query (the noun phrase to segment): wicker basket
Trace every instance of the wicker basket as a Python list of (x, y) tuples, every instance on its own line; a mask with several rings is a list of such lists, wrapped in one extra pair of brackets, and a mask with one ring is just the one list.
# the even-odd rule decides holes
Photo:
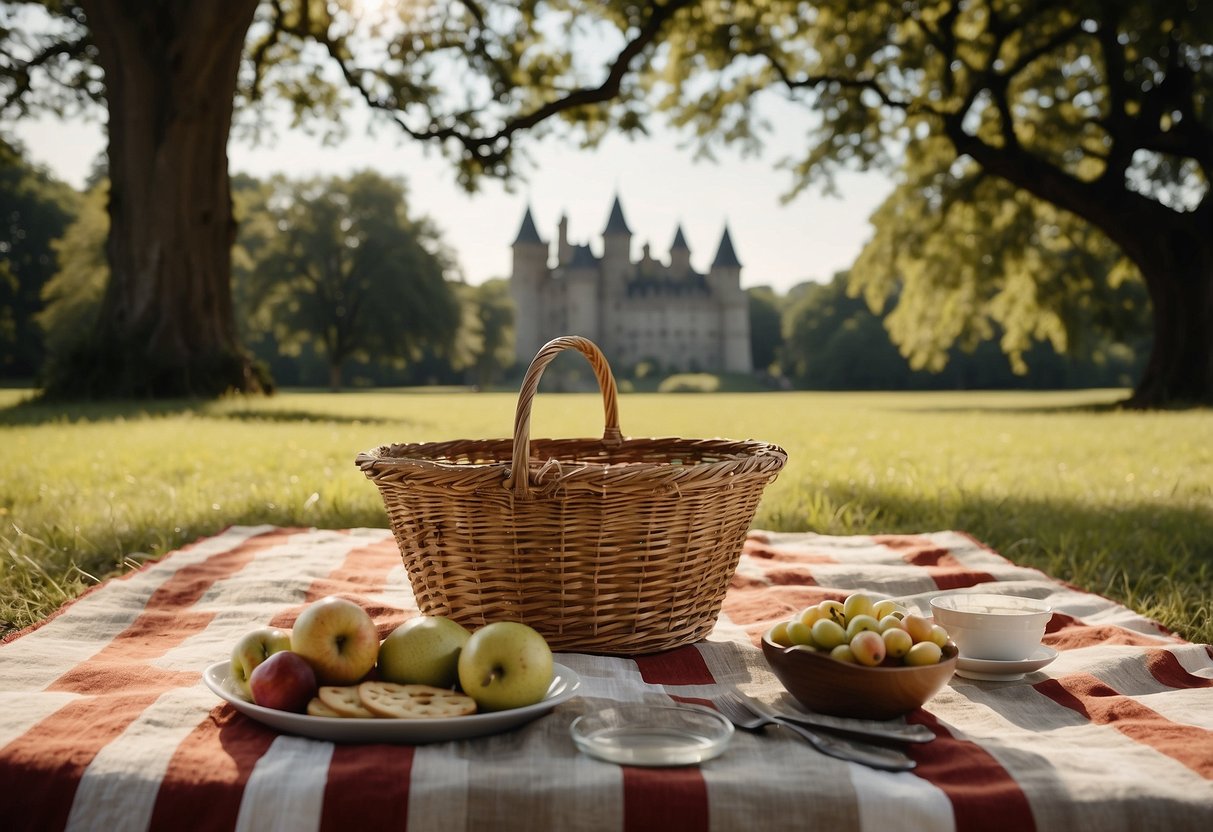
[[(380, 491), (421, 612), (448, 616), (473, 629), (495, 620), (520, 620), (540, 630), (554, 650), (633, 655), (665, 650), (702, 639), (712, 630), (763, 491), (785, 465), (786, 453), (779, 446), (753, 441), (623, 438), (619, 427), (616, 384), (605, 357), (590, 340), (563, 336), (544, 345), (531, 364), (520, 389), (512, 440), (469, 440), (384, 446), (357, 456), (356, 463)], [(602, 439), (530, 439), (531, 407), (543, 370), (558, 354), (572, 348), (589, 358), (603, 396), (606, 427)]]

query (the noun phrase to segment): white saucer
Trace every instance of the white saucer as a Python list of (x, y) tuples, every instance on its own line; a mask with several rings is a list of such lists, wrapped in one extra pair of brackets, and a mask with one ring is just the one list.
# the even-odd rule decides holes
[(1033, 672), (1046, 666), (1057, 658), (1059, 651), (1041, 644), (1027, 659), (1014, 661), (987, 660), (970, 658), (960, 655), (957, 660), (956, 675), (972, 679), (988, 681), (1015, 681), (1023, 678), (1026, 673)]

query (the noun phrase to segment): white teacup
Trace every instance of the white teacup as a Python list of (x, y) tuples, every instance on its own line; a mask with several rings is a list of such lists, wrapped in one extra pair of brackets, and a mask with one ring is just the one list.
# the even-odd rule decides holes
[(1045, 602), (1035, 599), (1016, 596), (990, 594), (957, 593), (937, 596), (930, 601), (935, 622), (945, 628), (964, 658), (1004, 661), (1019, 661), (1029, 658), (1039, 647), (1046, 627), (1052, 615), (1052, 608)]

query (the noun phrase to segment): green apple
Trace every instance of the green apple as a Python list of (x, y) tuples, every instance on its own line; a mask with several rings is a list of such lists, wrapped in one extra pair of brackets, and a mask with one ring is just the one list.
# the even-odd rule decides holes
[(463, 692), (473, 698), (481, 711), (497, 711), (527, 706), (541, 701), (549, 689), (553, 676), (553, 660), (550, 648), (543, 636), (531, 627), (522, 623), (502, 621), (489, 624), (475, 631), (468, 640), (458, 658), (458, 677)]
[(421, 616), (404, 622), (387, 636), (379, 647), (378, 660), (379, 675), (383, 680), (399, 684), (421, 684), (442, 688), (453, 688), (458, 682), (458, 660), (461, 652), (472, 633), (454, 620), (440, 616)]
[(291, 649), (303, 657), (312, 666), (320, 685), (350, 685), (360, 682), (375, 665), (379, 649), (378, 632), (369, 614), (360, 606), (352, 601), (335, 596), (330, 596), (305, 608), (295, 621), (291, 636)]
[(252, 695), (249, 686), (249, 679), (253, 670), (274, 653), (291, 650), (291, 638), (289, 633), (278, 628), (263, 627), (247, 633), (236, 643), (231, 654), (230, 673), (232, 681), (245, 696), (251, 699)]

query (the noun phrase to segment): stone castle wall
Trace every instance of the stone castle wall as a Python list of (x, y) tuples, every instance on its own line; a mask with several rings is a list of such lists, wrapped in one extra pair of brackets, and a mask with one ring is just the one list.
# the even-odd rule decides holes
[(646, 245), (642, 259), (630, 260), (631, 235), (617, 198), (603, 234), (602, 257), (595, 256), (588, 245), (572, 245), (567, 238), (567, 220), (560, 221), (554, 266), (550, 262), (551, 246), (540, 237), (528, 208), (513, 248), (513, 268), (509, 284), (516, 309), (516, 359), (525, 367), (544, 343), (559, 335), (580, 335), (595, 341), (618, 371), (647, 360), (673, 371), (752, 372), (747, 294), (740, 288), (740, 269), (727, 229), (723, 233), (717, 254), (707, 275), (690, 268), (690, 253), (679, 228), (666, 263), (652, 258)]

